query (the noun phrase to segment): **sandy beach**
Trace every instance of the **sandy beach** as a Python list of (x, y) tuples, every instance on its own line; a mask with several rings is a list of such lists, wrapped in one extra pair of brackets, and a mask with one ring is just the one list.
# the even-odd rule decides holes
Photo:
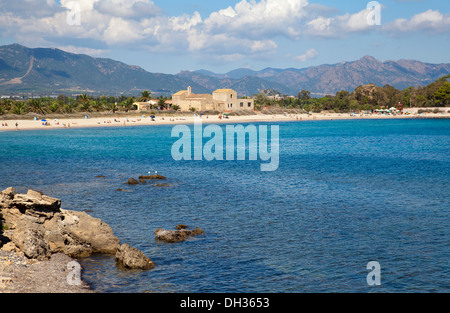
[[(41, 121), (45, 118), (34, 120), (16, 119), (18, 120), (1, 120), (0, 131), (40, 130), (78, 128), (103, 127), (125, 127), (129, 126), (190, 124), (194, 123), (194, 119), (199, 117), (192, 114), (169, 116), (157, 116), (153, 119), (148, 115), (141, 115), (131, 114), (128, 116), (112, 116), (114, 115), (88, 118), (61, 118), (55, 119), (47, 118), (46, 121)], [(450, 118), (450, 113), (438, 114), (428, 113), (424, 114), (404, 115), (359, 115), (361, 114), (352, 115), (345, 113), (329, 113), (301, 114), (288, 114), (262, 114), (239, 116), (230, 116), (227, 118), (221, 118), (217, 115), (203, 115), (201, 118), (203, 123), (241, 123), (264, 122), (295, 122), (321, 120), (384, 119), (438, 118)]]

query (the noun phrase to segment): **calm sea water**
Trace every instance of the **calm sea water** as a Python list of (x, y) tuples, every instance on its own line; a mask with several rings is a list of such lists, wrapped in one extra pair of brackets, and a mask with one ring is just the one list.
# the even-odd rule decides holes
[[(73, 210), (93, 210), (90, 214), (107, 222), (123, 243), (127, 243), (145, 252), (158, 266), (151, 271), (126, 271), (115, 268), (114, 257), (98, 255), (82, 260), (83, 278), (100, 292), (449, 292), (450, 168), (450, 120), (392, 120), (370, 121), (355, 120), (351, 121), (322, 121), (280, 123), (280, 161), (278, 171), (261, 173), (259, 161), (174, 161), (171, 156), (171, 145), (177, 140), (170, 136), (172, 127), (165, 126), (27, 131), (0, 133), (0, 189), (15, 185), (20, 193), (32, 188), (62, 199), (63, 208)], [(156, 241), (153, 232), (158, 227), (173, 229), (179, 223), (202, 228), (206, 233), (181, 243), (169, 244)], [(171, 187), (157, 187), (152, 183), (134, 186), (124, 185), (128, 178), (146, 174), (150, 169), (166, 176)], [(381, 286), (369, 287), (365, 279), (370, 271), (365, 268), (371, 260), (381, 264)], [(119, 192), (118, 187), (131, 192)]]

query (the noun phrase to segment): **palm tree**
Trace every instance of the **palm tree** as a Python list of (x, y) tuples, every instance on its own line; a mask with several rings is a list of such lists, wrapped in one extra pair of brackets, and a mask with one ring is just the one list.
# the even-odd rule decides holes
[(161, 110), (165, 108), (166, 108), (166, 99), (162, 97), (160, 99), (159, 97), (158, 105)]
[(26, 113), (27, 109), (28, 109), (28, 105), (26, 103), (22, 102), (16, 102), (13, 107), (12, 110), (13, 113), (18, 115), (22, 115), (22, 114)]
[(38, 114), (44, 114), (45, 116), (45, 112), (43, 110), (43, 106), (42, 99), (30, 99), (28, 102), (29, 106), (32, 108), (33, 112), (37, 113)]
[(95, 100), (91, 102), (90, 106), (95, 110), (97, 111), (95, 112), (99, 112), (102, 108), (103, 106), (101, 102), (96, 100)]
[(90, 111), (90, 106), (91, 106), (89, 102), (83, 102), (81, 105), (82, 112), (90, 112), (91, 110)]
[(79, 100), (81, 104), (81, 107), (84, 112), (89, 112), (90, 110), (90, 99), (88, 95), (86, 94), (82, 94), (81, 96), (80, 94)]
[(141, 101), (145, 102), (149, 100), (149, 98), (150, 100), (152, 96), (151, 92), (150, 92), (146, 90), (142, 92), (141, 95)]
[(52, 113), (56, 113), (59, 110), (60, 106), (57, 101), (54, 101), (49, 105), (48, 109), (49, 107), (49, 109)]
[(69, 101), (64, 106), (64, 112), (67, 113), (73, 113), (76, 107), (77, 107), (76, 103), (73, 99), (69, 99)]
[(114, 114), (117, 109), (117, 103), (113, 102), (114, 103), (108, 103), (105, 105), (106, 109), (110, 110)]
[(134, 97), (130, 97), (128, 98), (124, 101), (122, 103), (123, 109), (124, 107), (125, 112), (127, 112), (133, 108), (133, 105), (135, 101)]

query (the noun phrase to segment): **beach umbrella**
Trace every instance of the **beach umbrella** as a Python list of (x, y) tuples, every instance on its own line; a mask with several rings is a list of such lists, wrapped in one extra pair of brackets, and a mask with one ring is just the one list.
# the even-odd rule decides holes
[(41, 121), (46, 122), (47, 120), (46, 119), (42, 119)]
[(153, 115), (149, 116), (152, 118), (155, 118), (155, 116)]

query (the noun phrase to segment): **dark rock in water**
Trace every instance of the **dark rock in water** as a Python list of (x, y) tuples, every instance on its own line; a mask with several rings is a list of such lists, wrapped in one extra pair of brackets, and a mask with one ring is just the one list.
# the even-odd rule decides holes
[(166, 183), (162, 183), (160, 184), (156, 184), (153, 186), (158, 187), (172, 187), (173, 185)]
[(180, 242), (184, 241), (191, 236), (194, 236), (199, 235), (204, 233), (202, 229), (198, 228), (198, 227), (193, 230), (188, 230), (186, 225), (182, 224), (180, 224), (176, 226), (176, 230), (167, 230), (160, 228), (156, 229), (154, 233), (157, 239), (171, 243)]
[(155, 264), (141, 251), (137, 249), (126, 244), (122, 244), (118, 249), (115, 256), (116, 262), (126, 268), (135, 269), (142, 269), (146, 270), (154, 268)]
[(131, 185), (135, 185), (140, 183), (135, 179), (133, 178), (128, 178), (130, 179), (127, 181), (127, 184)]
[(98, 178), (104, 178), (107, 176), (101, 175), (98, 175), (94, 177)]
[(145, 179), (149, 180), (156, 179), (167, 179), (166, 177), (158, 174), (154, 175), (143, 175), (139, 176), (139, 179)]
[(146, 183), (146, 180), (141, 178), (139, 178), (139, 182), (142, 183)]

